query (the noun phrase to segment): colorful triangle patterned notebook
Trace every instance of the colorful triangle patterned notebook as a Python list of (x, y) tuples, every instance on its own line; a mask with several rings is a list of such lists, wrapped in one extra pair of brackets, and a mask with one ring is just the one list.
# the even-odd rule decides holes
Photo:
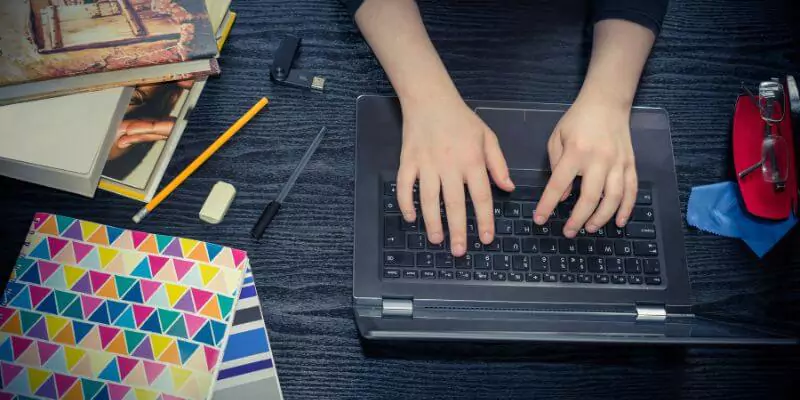
[(37, 213), (2, 298), (0, 316), (0, 398), (63, 398), (80, 400), (211, 399), (236, 308), (241, 285), (249, 262), (244, 251), (193, 240), (126, 230), (52, 214)]

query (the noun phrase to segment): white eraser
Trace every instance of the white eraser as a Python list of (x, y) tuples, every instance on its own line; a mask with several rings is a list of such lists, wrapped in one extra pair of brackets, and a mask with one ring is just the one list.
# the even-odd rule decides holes
[(218, 181), (213, 187), (210, 193), (202, 207), (199, 216), (201, 220), (211, 224), (217, 224), (221, 222), (226, 214), (236, 194), (236, 188), (227, 182)]

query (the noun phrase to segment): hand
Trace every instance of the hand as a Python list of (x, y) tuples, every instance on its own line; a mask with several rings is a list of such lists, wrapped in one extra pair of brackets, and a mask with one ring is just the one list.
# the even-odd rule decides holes
[(617, 213), (616, 223), (620, 228), (626, 224), (635, 203), (638, 184), (629, 128), (630, 108), (606, 104), (602, 102), (579, 98), (558, 123), (548, 142), (548, 152), (553, 173), (538, 204), (535, 215), (535, 222), (540, 225), (546, 222), (548, 217), (560, 201), (564, 201), (571, 191), (573, 180), (579, 175), (583, 176), (579, 198), (564, 228), (564, 235), (572, 239), (583, 225), (588, 232), (594, 233), (611, 219)]
[(152, 142), (167, 139), (171, 133), (175, 123), (172, 119), (157, 121), (159, 120), (125, 119), (120, 125), (117, 131), (117, 137), (108, 157), (109, 161), (115, 159), (127, 152), (131, 145), (138, 143)]
[(422, 212), (430, 243), (440, 244), (444, 238), (440, 214), (440, 191), (443, 198), (449, 227), (452, 254), (458, 258), (466, 253), (467, 239), (466, 235), (465, 182), (474, 205), (480, 239), (485, 244), (491, 243), (494, 237), (493, 204), (487, 168), (498, 187), (509, 192), (514, 189), (506, 164), (494, 132), (456, 95), (432, 102), (403, 105), (403, 143), (397, 180), (397, 193), (399, 206), (406, 221), (414, 221), (416, 217), (413, 200), (413, 185), (418, 177)]

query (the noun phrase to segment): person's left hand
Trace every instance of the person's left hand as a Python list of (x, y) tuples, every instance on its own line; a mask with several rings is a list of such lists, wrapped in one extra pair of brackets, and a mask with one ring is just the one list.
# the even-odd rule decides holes
[(564, 228), (564, 235), (569, 238), (575, 237), (578, 230), (585, 226), (586, 231), (593, 233), (602, 227), (617, 213), (616, 223), (620, 228), (627, 223), (636, 199), (638, 182), (630, 136), (630, 108), (586, 99), (579, 98), (561, 119), (549, 139), (548, 146), (552, 175), (538, 204), (535, 214), (535, 222), (540, 225), (545, 223), (559, 202), (565, 200), (571, 191), (574, 179), (578, 176), (583, 176), (579, 198)]
[(171, 118), (163, 120), (127, 119), (122, 121), (117, 131), (115, 142), (111, 149), (108, 159), (113, 160), (119, 157), (128, 151), (132, 145), (140, 143), (153, 142), (168, 139), (175, 124), (175, 120)]

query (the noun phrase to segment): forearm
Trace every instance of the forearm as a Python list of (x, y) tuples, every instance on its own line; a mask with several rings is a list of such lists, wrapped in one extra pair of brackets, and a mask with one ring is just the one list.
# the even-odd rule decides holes
[(413, 0), (367, 0), (361, 6), (354, 17), (361, 31), (386, 72), (403, 105), (424, 100), (433, 100), (451, 98), (459, 95), (434, 47), (423, 24), (418, 8)]
[(615, 19), (599, 21), (594, 28), (594, 39), (589, 69), (577, 101), (596, 101), (629, 109), (632, 105), (641, 74), (655, 39), (655, 34), (649, 28), (627, 21)]

